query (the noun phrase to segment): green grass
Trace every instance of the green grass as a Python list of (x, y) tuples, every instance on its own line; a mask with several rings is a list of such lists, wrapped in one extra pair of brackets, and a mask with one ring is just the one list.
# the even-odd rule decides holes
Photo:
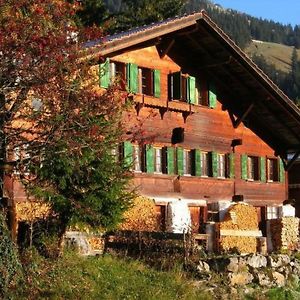
[[(261, 55), (265, 58), (268, 63), (273, 64), (274, 64), (277, 69), (288, 73), (291, 69), (291, 59), (293, 48), (293, 47), (288, 46), (280, 44), (267, 42), (259, 43), (261, 42), (252, 42), (245, 50), (245, 51), (250, 57), (255, 54), (257, 55)], [(299, 58), (300, 54), (300, 50), (297, 50), (298, 56)]]
[(122, 299), (163, 299), (212, 299), (212, 297), (199, 288), (192, 286), (192, 281), (186, 279), (181, 271), (177, 271), (165, 272), (157, 271), (137, 261), (120, 259), (109, 256), (83, 258), (72, 253), (68, 253), (63, 257), (56, 260), (44, 259), (36, 255), (32, 258), (27, 258), (25, 265), (23, 280), (6, 296), (10, 299)]
[[(28, 299), (102, 299), (113, 300), (117, 299), (164, 300), (174, 300), (178, 299), (187, 300), (207, 300), (216, 299), (245, 300), (300, 300), (300, 287), (296, 284), (290, 285), (285, 288), (261, 288), (256, 285), (252, 285), (252, 292), (246, 292), (246, 287), (236, 287), (232, 290), (225, 279), (221, 274), (216, 274), (207, 281), (198, 282), (187, 277), (187, 274), (175, 265), (174, 269), (170, 271), (158, 271), (137, 260), (117, 258), (109, 255), (97, 257), (81, 257), (72, 252), (67, 252), (63, 257), (56, 259), (46, 259), (31, 251), (22, 256), (24, 270), (23, 277), (16, 286), (11, 288), (5, 299), (17, 300)], [(207, 289), (211, 290), (210, 294)]]

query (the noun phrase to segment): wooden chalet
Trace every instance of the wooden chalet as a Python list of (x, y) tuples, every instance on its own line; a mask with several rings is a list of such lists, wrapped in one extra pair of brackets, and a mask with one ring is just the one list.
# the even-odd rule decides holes
[(106, 37), (101, 41), (89, 44), (96, 55), (100, 54), (105, 60), (101, 65), (100, 85), (106, 89), (116, 76), (125, 82), (135, 104), (135, 118), (131, 119), (130, 124), (134, 124), (138, 118), (143, 120), (142, 125), (144, 133), (139, 140), (128, 134), (122, 151), (133, 164), (134, 182), (141, 194), (155, 200), (158, 213), (161, 217), (163, 227), (167, 203), (177, 198), (188, 203), (195, 232), (201, 231), (205, 222), (218, 220), (223, 209), (235, 200), (242, 200), (255, 206), (263, 231), (265, 220), (279, 217), (281, 203), (288, 197), (288, 187), (285, 169), (289, 167), (293, 160), (287, 161), (287, 153), (297, 153), (300, 149), (300, 112), (294, 104), (208, 16), (205, 12), (201, 11)]

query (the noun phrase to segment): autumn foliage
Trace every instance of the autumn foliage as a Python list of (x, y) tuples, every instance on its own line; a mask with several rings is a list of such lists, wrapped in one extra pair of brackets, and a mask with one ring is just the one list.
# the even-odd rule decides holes
[[(0, 180), (7, 176), (21, 181), (29, 194), (48, 203), (60, 220), (59, 234), (63, 234), (70, 221), (83, 221), (92, 226), (112, 227), (119, 221), (131, 198), (130, 191), (126, 188), (130, 173), (126, 167), (112, 154), (120, 140), (123, 132), (122, 114), (127, 107), (126, 100), (126, 93), (120, 91), (117, 85), (112, 86), (105, 92), (99, 90), (99, 62), (102, 58), (91, 52), (91, 48), (87, 47), (87, 42), (92, 39), (100, 39), (102, 35), (101, 30), (94, 28), (78, 28), (72, 20), (77, 9), (76, 5), (60, 0), (0, 0)], [(14, 203), (13, 197), (9, 202)]]

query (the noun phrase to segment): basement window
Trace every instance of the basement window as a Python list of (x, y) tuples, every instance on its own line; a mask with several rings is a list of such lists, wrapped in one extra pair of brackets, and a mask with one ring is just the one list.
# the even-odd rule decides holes
[(282, 211), (281, 207), (272, 206), (268, 206), (267, 209), (267, 220), (273, 219), (277, 219), (281, 217)]

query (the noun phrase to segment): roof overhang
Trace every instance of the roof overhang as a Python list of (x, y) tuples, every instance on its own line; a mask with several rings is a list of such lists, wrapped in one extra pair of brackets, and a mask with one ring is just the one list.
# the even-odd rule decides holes
[(300, 110), (240, 48), (211, 20), (205, 12), (201, 12), (172, 19), (131, 30), (123, 33), (107, 37), (100, 42), (88, 45), (93, 47), (93, 53), (108, 57), (155, 44), (162, 58), (166, 54), (179, 63), (184, 71), (196, 76), (205, 72), (209, 78), (214, 80), (223, 109), (228, 111), (237, 126), (241, 121), (274, 149), (276, 154), (286, 159), (288, 153), (300, 150)]

